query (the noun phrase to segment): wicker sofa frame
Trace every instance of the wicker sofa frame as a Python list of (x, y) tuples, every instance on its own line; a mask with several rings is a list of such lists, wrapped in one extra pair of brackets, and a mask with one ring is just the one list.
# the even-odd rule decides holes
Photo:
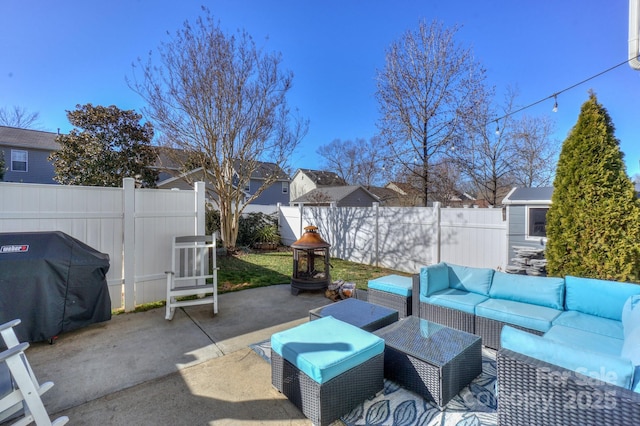
[(482, 345), (497, 350), (501, 348), (500, 341), (500, 335), (504, 325), (508, 325), (538, 335), (543, 335), (544, 333), (539, 331), (515, 325), (510, 323), (506, 323), (464, 312), (459, 310), (421, 302), (419, 296), (420, 289), (419, 274), (413, 275), (413, 284), (412, 293), (418, 297), (413, 297), (413, 313), (418, 313), (418, 317), (431, 321), (453, 328), (480, 336), (482, 339)]
[(593, 425), (640, 425), (640, 394), (628, 389), (603, 382), (557, 366), (505, 349), (500, 349), (497, 353), (498, 413), (498, 425), (503, 426)]
[(383, 352), (356, 366), (323, 384), (319, 384), (272, 349), (271, 353), (272, 385), (283, 394), (311, 420), (314, 425), (326, 426), (348, 413), (356, 406), (383, 389), (384, 359)]

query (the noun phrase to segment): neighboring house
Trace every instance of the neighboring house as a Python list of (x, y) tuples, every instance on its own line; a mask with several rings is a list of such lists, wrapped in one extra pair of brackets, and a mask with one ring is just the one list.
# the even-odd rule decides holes
[(347, 185), (346, 181), (333, 172), (307, 169), (298, 169), (291, 180), (290, 190), (290, 200), (292, 201), (301, 197), (305, 194), (315, 189), (327, 187), (345, 186)]
[[(409, 183), (403, 182), (389, 182), (385, 187), (386, 189), (395, 191), (399, 195), (395, 201), (398, 204), (391, 204), (387, 203), (387, 205), (406, 206), (424, 206), (424, 195), (422, 190)], [(472, 206), (476, 204), (475, 198), (468, 194), (461, 191), (455, 191), (453, 194), (449, 195), (449, 199), (445, 201), (440, 201), (443, 207), (459, 207)], [(438, 200), (436, 194), (430, 193), (428, 199), (428, 205), (432, 206), (434, 201)]]
[(0, 149), (4, 155), (5, 171), (3, 181), (11, 182), (57, 184), (53, 179), (55, 175), (53, 164), (47, 159), (51, 153), (60, 149), (60, 145), (56, 141), (57, 133), (0, 126)]
[(514, 246), (538, 248), (545, 248), (547, 239), (546, 236), (546, 215), (551, 204), (551, 198), (553, 191), (553, 187), (541, 187), (537, 188), (513, 188), (506, 197), (502, 201), (506, 214), (507, 228), (508, 259), (512, 259), (515, 255), (513, 248)]
[(380, 201), (380, 206), (395, 207), (402, 206), (406, 206), (404, 197), (398, 192), (392, 189), (385, 187), (369, 187), (368, 190), (377, 197)]
[(384, 187), (394, 191), (400, 195), (398, 199), (400, 206), (424, 206), (424, 195), (422, 191), (414, 186), (408, 183), (404, 182), (390, 182)]
[(379, 198), (363, 187), (361, 186), (336, 186), (332, 187), (323, 187), (314, 189), (291, 201), (291, 205), (327, 206), (334, 204), (338, 207), (370, 207), (375, 203), (380, 202)]
[[(289, 203), (289, 193), (290, 179), (283, 170), (273, 163), (261, 162), (259, 166), (252, 174), (249, 182), (247, 186), (241, 189), (245, 194), (245, 200), (255, 194), (269, 176), (276, 175), (276, 181), (262, 192), (251, 204), (256, 205), (275, 205), (279, 203), (286, 205)], [(157, 184), (157, 188), (168, 189), (192, 189), (192, 184), (188, 183), (200, 180), (207, 182), (210, 180), (205, 178), (204, 173), (202, 168), (197, 168), (185, 173), (181, 173), (179, 167), (170, 165), (173, 164), (165, 157), (161, 155), (156, 166), (160, 173), (160, 178)], [(238, 174), (241, 173), (242, 161), (236, 161), (234, 167), (233, 185), (238, 185)], [(215, 192), (210, 184), (206, 183), (206, 188), (210, 199), (215, 200)]]

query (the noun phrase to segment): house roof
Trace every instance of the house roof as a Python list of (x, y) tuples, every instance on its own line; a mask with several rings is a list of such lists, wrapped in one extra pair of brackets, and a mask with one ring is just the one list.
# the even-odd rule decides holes
[(298, 169), (296, 175), (299, 173), (304, 173), (315, 185), (319, 187), (336, 186), (343, 186), (347, 184), (345, 180), (333, 172), (308, 169)]
[(510, 204), (550, 204), (553, 191), (553, 187), (536, 187), (538, 188), (524, 187), (521, 188), (517, 187), (511, 190), (503, 200), (503, 204), (507, 205)]
[(60, 149), (60, 145), (56, 141), (57, 133), (26, 129), (14, 128), (15, 127), (0, 126), (0, 145), (20, 147), (25, 148), (38, 149), (50, 151), (56, 151)]
[(395, 182), (389, 182), (385, 187), (398, 192), (404, 195), (411, 195), (413, 196), (418, 195), (422, 195), (422, 191), (418, 188), (411, 184), (406, 182), (399, 182), (393, 181)]
[(378, 197), (363, 187), (361, 186), (354, 185), (350, 186), (339, 186), (316, 188), (306, 193), (291, 202), (294, 203), (317, 203), (319, 199), (326, 203), (338, 202), (357, 190), (360, 189), (371, 196), (374, 201), (379, 201)]
[[(252, 172), (251, 179), (266, 179), (271, 176), (275, 175), (277, 180), (289, 180), (289, 176), (277, 164), (270, 162), (257, 162), (257, 168)], [(243, 163), (242, 160), (234, 160), (234, 167), (237, 172), (241, 169)]]

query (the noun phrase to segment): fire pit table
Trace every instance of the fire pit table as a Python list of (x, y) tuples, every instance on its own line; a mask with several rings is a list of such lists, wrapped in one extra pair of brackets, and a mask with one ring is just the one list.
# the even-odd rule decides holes
[(310, 321), (323, 317), (330, 316), (370, 332), (398, 321), (399, 316), (398, 311), (385, 307), (366, 302), (358, 299), (351, 298), (309, 311)]
[(482, 372), (481, 337), (454, 329), (412, 316), (375, 331), (374, 334), (385, 340), (384, 377), (389, 379), (435, 403), (441, 408)]

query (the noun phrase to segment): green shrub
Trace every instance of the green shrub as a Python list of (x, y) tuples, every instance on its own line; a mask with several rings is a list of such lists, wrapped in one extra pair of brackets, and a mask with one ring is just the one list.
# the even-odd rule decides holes
[(623, 156), (619, 148), (619, 142), (614, 135), (614, 127), (606, 110), (597, 100), (592, 92), (588, 101), (583, 104), (577, 123), (563, 144), (557, 168), (551, 206), (547, 215), (547, 233), (548, 241), (545, 253), (548, 273), (555, 276), (570, 275), (624, 281), (638, 281), (640, 277), (640, 203), (636, 196), (633, 183), (626, 174)]

